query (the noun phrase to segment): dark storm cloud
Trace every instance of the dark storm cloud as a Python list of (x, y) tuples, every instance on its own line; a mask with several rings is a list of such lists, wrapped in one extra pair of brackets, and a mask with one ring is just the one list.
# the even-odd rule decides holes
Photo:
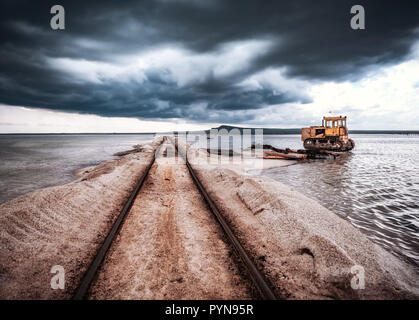
[[(299, 93), (265, 87), (249, 89), (236, 85), (252, 74), (270, 68), (285, 68), (288, 77), (296, 77), (311, 80), (350, 80), (358, 78), (370, 68), (404, 60), (417, 36), (419, 6), (416, 1), (335, 1), (226, 1), (189, 1), (162, 0), (152, 1), (59, 1), (66, 8), (66, 31), (53, 31), (49, 28), (50, 10), (55, 1), (2, 1), (1, 9), (0, 70), (0, 103), (97, 114), (107, 116), (123, 116), (155, 119), (160, 118), (186, 118), (199, 121), (243, 121), (251, 119), (254, 110), (267, 105), (310, 101), (304, 92)], [(96, 83), (75, 81), (70, 73), (55, 70), (46, 62), (46, 58), (82, 59), (97, 62), (115, 63), (119, 58), (161, 46), (174, 46), (184, 48), (196, 54), (214, 54), (227, 43), (261, 39), (270, 42), (269, 50), (262, 52), (249, 64), (229, 75), (215, 76), (211, 73), (200, 81), (181, 86), (165, 74), (170, 71), (156, 68), (148, 70), (144, 82), (121, 82), (104, 79)], [(350, 17), (349, 10), (353, 4), (362, 4), (366, 11), (366, 31), (353, 31), (349, 26)]]

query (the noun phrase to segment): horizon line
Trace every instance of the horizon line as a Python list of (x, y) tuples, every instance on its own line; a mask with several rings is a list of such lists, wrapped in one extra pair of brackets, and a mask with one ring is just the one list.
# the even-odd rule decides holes
[[(0, 135), (78, 135), (76, 134), (85, 135), (93, 135), (97, 134), (104, 135), (109, 135), (116, 134), (127, 135), (131, 134), (138, 135), (146, 134), (150, 135), (155, 134), (162, 134), (180, 132), (203, 132), (208, 131), (212, 129), (218, 129), (216, 128), (209, 128), (211, 129), (199, 130), (181, 130), (167, 131), (157, 132), (159, 131), (151, 132), (16, 132), (0, 133)], [(419, 134), (419, 129), (358, 129), (353, 130), (348, 131), (356, 134), (357, 133), (389, 133), (387, 134), (396, 133), (412, 133)], [(301, 130), (301, 128), (254, 128), (238, 127), (230, 126), (234, 128), (254, 130), (255, 129), (260, 129), (279, 130), (277, 131), (284, 130), (288, 131), (293, 130)], [(298, 134), (296, 133), (276, 133), (279, 134)]]

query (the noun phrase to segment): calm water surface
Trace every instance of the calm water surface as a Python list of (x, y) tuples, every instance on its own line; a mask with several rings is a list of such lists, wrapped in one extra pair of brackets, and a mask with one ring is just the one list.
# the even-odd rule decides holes
[(39, 188), (66, 183), (74, 179), (73, 171), (79, 168), (96, 164), (114, 158), (113, 154), (119, 151), (127, 150), (137, 143), (148, 140), (152, 140), (154, 135), (0, 135), (0, 203)]

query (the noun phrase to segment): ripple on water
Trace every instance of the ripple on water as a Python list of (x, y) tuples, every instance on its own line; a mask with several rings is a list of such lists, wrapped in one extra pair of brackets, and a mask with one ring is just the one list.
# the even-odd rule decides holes
[[(349, 221), (375, 242), (414, 266), (419, 273), (419, 164), (415, 159), (419, 151), (419, 136), (389, 135), (352, 135), (357, 144), (355, 149), (349, 154), (337, 160), (326, 160), (306, 161), (296, 165), (280, 168), (264, 170), (262, 174), (278, 180), (299, 190)], [(269, 139), (269, 144), (282, 148), (287, 147), (287, 143), (296, 146), (298, 137), (283, 138), (276, 140), (272, 135)]]

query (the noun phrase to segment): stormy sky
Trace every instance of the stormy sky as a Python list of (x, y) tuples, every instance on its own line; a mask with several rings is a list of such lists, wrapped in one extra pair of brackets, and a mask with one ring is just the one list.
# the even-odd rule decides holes
[[(327, 113), (348, 115), (353, 129), (419, 129), (419, 1), (363, 1), (331, 0), (327, 1), (173, 0), (133, 1), (31, 1), (1, 0), (0, 27), (0, 132), (143, 131), (204, 128), (224, 123), (248, 126), (295, 127), (318, 123)], [(350, 8), (357, 3), (365, 8), (366, 30), (353, 30), (350, 26)], [(65, 30), (52, 30), (50, 26), (50, 7), (60, 3), (65, 9)]]

